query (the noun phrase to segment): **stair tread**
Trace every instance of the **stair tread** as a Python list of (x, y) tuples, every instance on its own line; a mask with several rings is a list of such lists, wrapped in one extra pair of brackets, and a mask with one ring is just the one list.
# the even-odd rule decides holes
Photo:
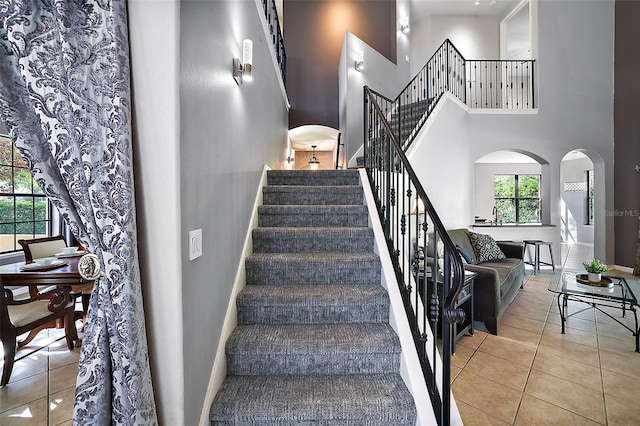
[(373, 231), (371, 228), (363, 226), (356, 227), (352, 226), (338, 227), (337, 226), (309, 227), (282, 227), (264, 226), (262, 227), (258, 227), (253, 230), (253, 235), (266, 235), (270, 234), (274, 235), (291, 236), (297, 236), (295, 235), (306, 236), (309, 234), (319, 234), (320, 237), (323, 234), (337, 234), (344, 235), (345, 238), (352, 237), (360, 237), (363, 235), (373, 235)]
[(358, 172), (347, 170), (323, 170), (319, 171), (301, 170), (272, 170), (267, 172), (267, 180), (269, 185), (276, 184), (291, 186), (314, 184), (319, 182), (325, 185), (339, 185), (343, 184), (354, 185), (360, 185), (360, 177)]
[(237, 304), (240, 306), (245, 304), (256, 303), (287, 306), (297, 303), (305, 303), (311, 305), (353, 302), (361, 304), (366, 303), (374, 303), (388, 298), (388, 293), (381, 285), (361, 284), (307, 285), (299, 284), (286, 286), (278, 285), (247, 285), (238, 295)]
[(259, 214), (269, 213), (267, 214), (282, 213), (288, 214), (295, 213), (317, 212), (330, 213), (352, 213), (350, 214), (364, 213), (368, 212), (367, 206), (362, 204), (342, 205), (316, 205), (311, 204), (307, 205), (267, 205), (259, 206), (258, 209)]
[(329, 252), (320, 254), (316, 253), (252, 253), (246, 258), (250, 261), (285, 261), (297, 263), (332, 263), (355, 262), (360, 261), (367, 262), (379, 260), (379, 256), (372, 252), (357, 252), (351, 253)]
[(237, 297), (236, 302), (238, 310), (238, 324), (276, 324), (379, 323), (388, 322), (390, 302), (387, 291), (379, 284), (305, 284), (283, 285), (246, 285)]
[(263, 187), (263, 191), (270, 192), (296, 192), (313, 191), (317, 192), (324, 191), (322, 192), (331, 191), (333, 192), (338, 191), (345, 191), (362, 190), (362, 187), (359, 185), (279, 185), (281, 184), (273, 185), (272, 184)]
[(227, 340), (226, 349), (227, 354), (234, 353), (257, 354), (267, 353), (272, 354), (312, 354), (319, 355), (351, 352), (370, 353), (400, 353), (400, 345), (398, 337), (390, 326), (385, 323), (353, 323), (349, 324), (266, 324), (238, 325)]
[(284, 227), (280, 226), (260, 226), (252, 231), (258, 233), (265, 232), (286, 233), (290, 232), (308, 234), (306, 233), (339, 232), (344, 233), (351, 232), (368, 234), (373, 232), (373, 230), (367, 226), (288, 226)]
[(360, 204), (332, 205), (331, 204), (323, 205), (311, 204), (307, 205), (291, 204), (289, 205), (277, 204), (258, 206), (258, 227), (368, 227), (368, 210), (366, 205)]
[(323, 421), (323, 424), (337, 424), (341, 421), (348, 424), (387, 425), (415, 425), (416, 413), (412, 397), (399, 374), (385, 374), (314, 376), (227, 376), (211, 407), (210, 421), (223, 421), (244, 420), (247, 424), (260, 425), (279, 425), (308, 424), (303, 422)]

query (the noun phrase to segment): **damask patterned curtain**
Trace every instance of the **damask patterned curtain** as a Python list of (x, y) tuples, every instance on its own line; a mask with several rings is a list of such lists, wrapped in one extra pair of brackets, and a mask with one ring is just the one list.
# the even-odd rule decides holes
[(129, 424), (157, 424), (148, 356), (138, 262), (131, 145), (129, 59), (126, 4), (125, 0), (0, 0), (0, 115), (40, 186), (65, 219), (77, 239), (100, 258), (103, 272), (92, 293), (86, 330), (81, 350), (74, 411), (74, 425)]

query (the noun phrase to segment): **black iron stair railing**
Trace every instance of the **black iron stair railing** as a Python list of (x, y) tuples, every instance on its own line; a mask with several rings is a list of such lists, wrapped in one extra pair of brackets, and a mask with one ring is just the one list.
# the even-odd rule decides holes
[(335, 170), (343, 169), (344, 168), (342, 164), (340, 164), (340, 154), (341, 146), (344, 146), (344, 143), (341, 142), (341, 134), (340, 132), (338, 133), (336, 151)]
[[(364, 156), (365, 167), (374, 196), (406, 312), (436, 418), (441, 425), (450, 425), (451, 410), (450, 391), (452, 324), (462, 322), (465, 317), (464, 312), (453, 308), (464, 282), (463, 266), (457, 251), (405, 155), (403, 150), (388, 121), (395, 103), (364, 86), (365, 135)], [(439, 356), (436, 338), (439, 334), (442, 338), (441, 342), (442, 364), (441, 372), (436, 361)]]
[(444, 93), (450, 92), (468, 106), (474, 108), (528, 109), (535, 107), (534, 88), (534, 60), (467, 60), (447, 38), (423, 67), (392, 102), (392, 107), (386, 117), (401, 146), (406, 151)]
[(272, 39), (272, 43), (275, 50), (276, 57), (281, 73), (283, 84), (286, 84), (286, 55), (283, 37), (279, 21), (275, 0), (262, 0), (263, 7), (266, 19)]

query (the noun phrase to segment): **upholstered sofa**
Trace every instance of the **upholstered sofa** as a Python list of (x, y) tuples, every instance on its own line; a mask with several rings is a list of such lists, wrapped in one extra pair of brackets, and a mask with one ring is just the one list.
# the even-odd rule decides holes
[(493, 243), (493, 238), (483, 234), (475, 234), (476, 250), (472, 241), (472, 233), (467, 229), (454, 229), (447, 232), (452, 241), (465, 252), (471, 258), (471, 262), (465, 262), (465, 269), (478, 273), (474, 283), (474, 320), (483, 322), (490, 333), (498, 335), (498, 322), (515, 297), (522, 286), (525, 270), (523, 260), (523, 244), (515, 242), (497, 242), (498, 247), (505, 257), (487, 260), (483, 259), (494, 257), (485, 253), (478, 253), (477, 241), (483, 237)]

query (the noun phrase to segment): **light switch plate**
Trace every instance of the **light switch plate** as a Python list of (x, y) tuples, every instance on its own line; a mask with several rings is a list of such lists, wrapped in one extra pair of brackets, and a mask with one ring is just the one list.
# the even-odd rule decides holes
[(202, 256), (202, 229), (195, 230), (189, 231), (189, 259), (190, 261)]

